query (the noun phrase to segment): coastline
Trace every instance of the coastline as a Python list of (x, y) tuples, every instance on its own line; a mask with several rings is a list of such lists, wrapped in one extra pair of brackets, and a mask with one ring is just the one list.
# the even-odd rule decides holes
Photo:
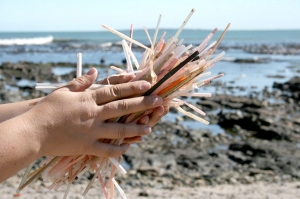
[[(296, 198), (300, 191), (300, 174), (299, 170), (300, 146), (300, 122), (299, 118), (300, 108), (300, 77), (295, 77), (283, 83), (274, 83), (271, 90), (265, 89), (247, 96), (240, 96), (231, 94), (231, 86), (217, 81), (212, 83), (212, 87), (224, 90), (228, 94), (216, 94), (208, 99), (195, 99), (193, 104), (205, 111), (212, 125), (217, 125), (224, 131), (216, 132), (199, 123), (191, 129), (191, 119), (176, 113), (172, 108), (168, 114), (174, 118), (166, 117), (157, 125), (153, 128), (153, 132), (140, 143), (133, 146), (124, 156), (126, 168), (129, 174), (125, 176), (117, 175), (116, 179), (124, 190), (128, 198), (248, 198)], [(33, 84), (19, 85), (18, 80), (25, 79), (38, 82), (51, 81), (49, 82), (69, 81), (75, 77), (75, 71), (60, 75), (52, 74), (53, 65), (69, 66), (65, 63), (55, 64), (36, 64), (28, 62), (24, 63), (5, 63), (0, 66), (0, 87), (2, 103), (13, 102), (47, 95), (43, 91), (36, 91)], [(40, 179), (21, 192), (20, 198), (63, 198), (63, 189), (58, 192), (48, 190), (45, 185)], [(22, 172), (0, 184), (1, 198), (12, 198), (22, 176)], [(87, 173), (74, 184), (68, 198), (83, 198), (80, 194), (93, 174)], [(96, 182), (94, 187), (89, 193), (89, 197), (101, 197), (101, 190)], [(299, 70), (300, 66), (295, 64), (294, 69)]]

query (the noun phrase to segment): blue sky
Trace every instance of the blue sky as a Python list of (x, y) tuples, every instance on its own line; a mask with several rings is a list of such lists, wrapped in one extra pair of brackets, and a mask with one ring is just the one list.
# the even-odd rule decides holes
[(185, 28), (202, 29), (213, 29), (215, 26), (221, 29), (225, 28), (228, 22), (232, 23), (230, 30), (269, 29), (300, 29), (300, 0), (180, 0), (147, 0), (149, 1), (135, 0), (120, 1), (114, 0), (105, 1), (95, 0), (50, 0), (46, 1), (38, 0), (0, 0), (0, 31), (96, 31), (103, 30), (100, 24), (105, 24), (115, 29), (128, 29), (133, 22), (135, 28), (141, 28), (145, 26), (148, 28), (155, 28), (159, 14), (162, 14), (161, 28), (178, 28), (193, 7), (196, 11)]

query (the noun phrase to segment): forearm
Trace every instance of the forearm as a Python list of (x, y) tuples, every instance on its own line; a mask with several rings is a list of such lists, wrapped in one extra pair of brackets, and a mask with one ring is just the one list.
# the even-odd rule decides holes
[(35, 140), (35, 136), (31, 133), (31, 129), (30, 124), (24, 124), (28, 122), (25, 122), (22, 116), (18, 116), (4, 122), (0, 123), (0, 172), (0, 183), (13, 175), (28, 165), (32, 162), (40, 157), (39, 152), (40, 146)]
[(0, 105), (0, 123), (22, 114), (32, 108), (32, 103), (40, 101), (43, 98), (38, 98), (36, 99), (28, 100), (14, 103), (4, 104)]

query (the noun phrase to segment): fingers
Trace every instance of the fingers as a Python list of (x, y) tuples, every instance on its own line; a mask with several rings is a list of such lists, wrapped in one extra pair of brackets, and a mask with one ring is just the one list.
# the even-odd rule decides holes
[(148, 115), (144, 115), (146, 116), (142, 116), (138, 121), (137, 124), (142, 124), (147, 125), (149, 121), (149, 116)]
[(134, 75), (131, 73), (125, 73), (123, 74), (113, 75), (104, 79), (98, 82), (101, 84), (117, 84), (126, 83), (130, 81), (130, 80), (134, 78)]
[(137, 137), (125, 138), (123, 141), (123, 143), (132, 144), (134, 144), (142, 141), (142, 137), (140, 136), (135, 136)]
[(157, 96), (146, 96), (144, 97), (138, 97), (121, 100), (110, 102), (102, 106), (99, 106), (97, 111), (99, 111), (98, 113), (99, 117), (100, 117), (105, 120), (107, 119), (120, 117), (131, 113), (135, 113), (153, 108), (161, 105), (163, 101), (161, 97)]
[(118, 157), (123, 154), (129, 149), (130, 145), (125, 143), (120, 145), (113, 145), (105, 143), (102, 143), (97, 141), (92, 145), (91, 145), (89, 149), (87, 149), (89, 154), (101, 157)]
[(140, 95), (146, 91), (151, 87), (150, 83), (149, 83), (145, 81), (135, 81), (137, 82), (132, 82), (106, 87), (92, 91), (92, 96), (98, 105), (121, 99), (132, 96)]
[(98, 72), (95, 68), (91, 68), (88, 72), (88, 73), (78, 78), (77, 78), (70, 82), (65, 86), (57, 90), (61, 90), (66, 89), (73, 92), (80, 92), (84, 91), (92, 85), (95, 81), (97, 77), (98, 73)]
[(149, 118), (149, 122), (146, 124), (151, 127), (152, 127), (157, 124), (162, 117), (168, 113), (169, 109), (170, 108), (165, 106), (163, 107), (164, 106), (159, 106), (154, 109), (152, 114), (151, 114)]
[(95, 133), (95, 138), (98, 139), (103, 139), (101, 138), (110, 139), (122, 139), (130, 137), (140, 136), (147, 135), (151, 132), (151, 128), (149, 126), (145, 125), (131, 124), (132, 123), (127, 124), (115, 123), (105, 123), (101, 124), (101, 132), (97, 131)]

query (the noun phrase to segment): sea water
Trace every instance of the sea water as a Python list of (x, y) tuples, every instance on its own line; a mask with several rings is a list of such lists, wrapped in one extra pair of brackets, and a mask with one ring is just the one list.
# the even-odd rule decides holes
[[(250, 53), (244, 50), (248, 46), (258, 46), (259, 49), (262, 45), (281, 48), (279, 47), (283, 45), (300, 45), (300, 30), (275, 30), (271, 31), (228, 31), (223, 40), (220, 46), (226, 53), (223, 60), (217, 63), (215, 67), (211, 69), (212, 74), (225, 73), (225, 76), (221, 78), (221, 81), (232, 82), (239, 86), (256, 88), (260, 90), (267, 86), (271, 86), (274, 81), (285, 81), (294, 75), (297, 68), (300, 62), (300, 52), (291, 55), (265, 54)], [(83, 53), (83, 63), (99, 64), (101, 59), (105, 60), (105, 64), (121, 64), (125, 57), (120, 44), (121, 38), (107, 31), (101, 31), (97, 32), (0, 32), (0, 64), (3, 62), (13, 62), (26, 61), (38, 63), (57, 62), (76, 62), (76, 55), (79, 51)], [(185, 44), (199, 45), (204, 38), (209, 34), (210, 30), (198, 30), (184, 30), (180, 35), (179, 39), (183, 38)], [(134, 39), (146, 45), (151, 45), (144, 31), (145, 30), (135, 30), (133, 34)], [(264, 63), (238, 63), (232, 62), (236, 59), (248, 59), (252, 60), (257, 59), (268, 60)], [(164, 30), (167, 32), (165, 39), (176, 33), (176, 29), (161, 29), (158, 35), (158, 39)], [(134, 49), (134, 53), (139, 61), (142, 56), (142, 51), (139, 49)], [(54, 68), (54, 72), (58, 74), (65, 73), (67, 69)], [(221, 33), (219, 30), (211, 41), (217, 40)], [(268, 78), (271, 76), (275, 76), (279, 74), (284, 77), (280, 79)], [(121, 30), (122, 33), (128, 35), (130, 30)], [(292, 65), (297, 66), (293, 70), (288, 67)], [(150, 35), (153, 35), (154, 30), (149, 30)]]
[[(271, 87), (274, 81), (283, 82), (296, 75), (300, 64), (300, 30), (238, 31), (231, 31), (229, 30), (223, 40), (217, 53), (224, 49), (226, 53), (223, 60), (218, 63), (210, 70), (213, 74), (224, 73), (226, 74), (219, 80), (230, 84), (261, 90), (266, 87)], [(121, 47), (121, 38), (107, 31), (101, 31), (97, 32), (0, 32), (0, 65), (3, 62), (12, 62), (27, 61), (36, 63), (59, 62), (65, 62), (76, 63), (76, 54), (79, 52), (83, 53), (83, 64), (87, 63), (92, 64), (99, 64), (101, 59), (108, 65), (117, 65), (121, 64), (125, 57)], [(198, 45), (211, 32), (208, 30), (184, 30), (179, 37), (184, 39), (184, 44), (189, 44)], [(146, 45), (151, 45), (144, 31), (145, 30), (135, 30), (133, 34), (134, 39)], [(246, 50), (249, 46), (260, 49), (263, 46), (276, 49), (267, 54), (252, 53)], [(294, 44), (299, 49), (293, 54), (289, 53), (275, 54), (277, 49), (293, 47)], [(237, 63), (233, 61), (237, 59), (243, 59), (254, 60), (258, 59), (267, 61), (261, 63)], [(159, 30), (158, 39), (164, 30), (167, 32), (165, 39), (175, 34), (177, 30), (173, 29)], [(57, 67), (52, 70), (59, 75), (75, 69), (57, 68)], [(134, 48), (133, 51), (138, 60), (141, 60), (142, 54), (141, 49)], [(217, 40), (222, 31), (218, 31), (211, 41)], [(120, 30), (124, 34), (129, 35), (129, 30)], [(277, 75), (281, 75), (281, 79), (269, 78)], [(208, 87), (206, 91), (218, 92)], [(154, 35), (154, 30), (149, 30), (150, 35)]]

